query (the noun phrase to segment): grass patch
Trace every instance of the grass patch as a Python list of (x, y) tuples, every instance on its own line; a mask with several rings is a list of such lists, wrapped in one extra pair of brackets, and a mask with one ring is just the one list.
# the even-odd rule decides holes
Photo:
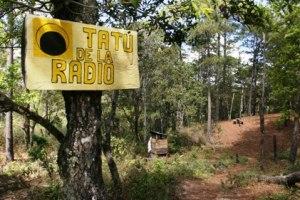
[(24, 162), (14, 161), (7, 164), (3, 167), (3, 172), (2, 170), (3, 175), (11, 176), (22, 177), (29, 179), (35, 179), (33, 178), (43, 177), (47, 175), (47, 171), (42, 167), (38, 161), (34, 162)]
[(215, 168), (221, 170), (238, 163), (241, 164), (246, 164), (248, 162), (248, 158), (244, 156), (240, 156), (234, 155), (228, 152), (225, 152), (221, 154), (218, 161), (214, 164)]
[(124, 177), (124, 185), (126, 197), (125, 199), (134, 200), (140, 199), (147, 200), (156, 200), (172, 199), (175, 193), (177, 182), (182, 178), (199, 178), (204, 179), (209, 177), (216, 171), (212, 164), (205, 159), (199, 158), (201, 156), (197, 150), (192, 148), (192, 150), (181, 155), (177, 154), (169, 158), (155, 158), (147, 161), (144, 159), (136, 159), (133, 161), (127, 161), (127, 172)]
[(291, 199), (291, 195), (288, 193), (280, 193), (278, 194), (273, 194), (262, 197), (261, 197), (257, 200), (289, 200)]
[(258, 172), (256, 171), (244, 171), (237, 174), (230, 174), (228, 175), (228, 179), (224, 182), (222, 182), (222, 188), (225, 189), (230, 189), (242, 187), (248, 186), (247, 185), (255, 180), (258, 174)]

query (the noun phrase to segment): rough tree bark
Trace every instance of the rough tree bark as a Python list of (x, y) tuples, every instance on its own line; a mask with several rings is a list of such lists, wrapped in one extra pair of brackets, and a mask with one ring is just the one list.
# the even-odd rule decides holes
[(101, 122), (101, 92), (78, 92), (64, 91), (63, 96), (65, 101), (65, 105), (67, 120), (67, 132), (65, 138), (61, 144), (58, 154), (58, 163), (60, 174), (64, 184), (63, 190), (64, 198), (73, 200), (86, 199), (106, 199), (105, 190), (102, 177), (101, 148), (101, 136), (100, 132)]
[[(101, 127), (101, 100), (102, 92), (96, 91), (82, 92), (84, 91), (64, 91), (63, 94), (67, 119), (67, 132), (65, 138), (61, 143), (58, 154), (58, 163), (60, 174), (64, 185), (63, 190), (64, 198), (72, 200), (86, 199), (90, 200), (107, 199), (107, 197), (102, 177), (101, 150), (102, 150), (100, 129)], [(96, 24), (99, 18), (96, 0), (83, 0), (71, 1), (51, 0), (54, 7), (54, 10), (52, 14), (55, 18), (80, 22), (91, 24)]]

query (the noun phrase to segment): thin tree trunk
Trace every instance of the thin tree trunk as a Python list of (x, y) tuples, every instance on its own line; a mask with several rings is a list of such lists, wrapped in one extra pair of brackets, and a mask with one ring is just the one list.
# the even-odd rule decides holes
[(233, 107), (235, 95), (235, 93), (233, 93), (231, 101), (230, 109), (228, 117), (230, 121), (231, 120)]
[[(26, 147), (27, 151), (30, 147), (31, 140), (30, 127), (30, 121), (28, 117), (26, 116), (24, 116), (23, 130), (25, 134), (25, 139)], [(26, 107), (30, 110), (30, 106), (29, 103)]]
[[(101, 139), (101, 101), (102, 91), (63, 91), (62, 93), (64, 98), (67, 122), (67, 131), (65, 136), (61, 143), (58, 153), (58, 160), (59, 172), (63, 182), (62, 190), (65, 199), (72, 200), (79, 200), (83, 199), (92, 200), (102, 200), (107, 199), (107, 196), (102, 175), (102, 167), (101, 152), (102, 148)], [(58, 0), (51, 0), (54, 6), (52, 15), (56, 18), (92, 24), (96, 24), (99, 18), (96, 0), (77, 0), (76, 2), (85, 6), (79, 6), (76, 4), (65, 4)]]
[[(12, 111), (10, 111), (6, 113), (5, 120), (5, 130), (4, 128), (5, 136), (5, 142), (6, 158), (6, 162), (10, 162), (14, 160), (14, 150), (13, 145), (14, 147), (13, 136), (13, 118)], [(11, 98), (12, 96), (12, 91), (10, 91), (8, 97)]]
[(209, 140), (211, 139), (212, 129), (211, 131), (212, 127), (211, 111), (211, 92), (210, 83), (208, 86), (208, 91), (207, 96), (208, 100), (207, 115), (207, 135)]
[[(266, 155), (265, 150), (265, 120), (264, 116), (265, 112), (265, 82), (266, 70), (265, 57), (264, 59), (262, 75), (262, 79), (261, 82), (262, 84), (260, 104), (259, 108), (260, 122), (260, 131), (261, 135), (260, 144), (260, 160), (261, 168), (263, 168)], [(265, 34), (263, 34), (263, 44), (265, 47)]]
[[(14, 160), (14, 150), (13, 131), (13, 116), (12, 111), (10, 111), (6, 113), (5, 120), (5, 130), (4, 128), (5, 136), (5, 140), (6, 158), (6, 162), (10, 162)], [(8, 50), (7, 68), (11, 68), (13, 64), (14, 60), (14, 54), (13, 43), (13, 39), (10, 39), (10, 47)], [(8, 24), (10, 32), (12, 32), (13, 28), (14, 21), (13, 18), (13, 13), (10, 13), (8, 17)], [(11, 98), (12, 98), (13, 94), (13, 90), (12, 87), (14, 87), (10, 85), (9, 87), (8, 97)]]
[(290, 151), (290, 155), (289, 158), (290, 162), (294, 164), (296, 160), (298, 147), (299, 137), (300, 139), (299, 132), (299, 114), (296, 113), (295, 117), (294, 118), (294, 124), (293, 137)]
[(112, 95), (111, 110), (110, 115), (106, 123), (105, 130), (105, 132), (103, 140), (103, 152), (106, 158), (111, 175), (113, 183), (114, 189), (114, 199), (119, 200), (123, 199), (123, 193), (121, 179), (119, 174), (118, 169), (113, 157), (111, 146), (111, 135), (113, 131), (114, 124), (116, 112), (118, 98), (119, 94), (119, 90), (115, 90)]
[(147, 96), (146, 81), (146, 77), (144, 78), (143, 91), (144, 91), (143, 96), (143, 102), (144, 118), (143, 122), (144, 130), (144, 140), (142, 141), (146, 141), (147, 139), (148, 132), (146, 131), (148, 131), (147, 126), (147, 98), (146, 94)]
[[(216, 81), (217, 79), (216, 86), (217, 86), (216, 91), (216, 101), (215, 105), (216, 103), (215, 110), (215, 121), (217, 122), (219, 121), (220, 109), (220, 93), (219, 95), (220, 91), (220, 71), (221, 70), (217, 69), (217, 76)], [(221, 56), (221, 40), (220, 42), (221, 38), (220, 33), (218, 33), (217, 36), (217, 55), (219, 60), (219, 64), (220, 64)]]
[(139, 133), (139, 119), (140, 115), (139, 104), (140, 106), (139, 92), (138, 90), (134, 90), (132, 91), (134, 103), (133, 118), (133, 127), (134, 133), (136, 137), (137, 142), (138, 141), (142, 141), (141, 140)]
[(255, 39), (254, 44), (255, 42), (255, 45), (253, 55), (252, 73), (250, 87), (248, 103), (248, 115), (250, 116), (255, 115), (256, 111), (256, 92), (257, 74), (257, 69), (258, 55), (260, 48), (258, 39)]
[(240, 105), (239, 118), (242, 118), (244, 108), (243, 105), (244, 91), (244, 89), (242, 89), (240, 100)]

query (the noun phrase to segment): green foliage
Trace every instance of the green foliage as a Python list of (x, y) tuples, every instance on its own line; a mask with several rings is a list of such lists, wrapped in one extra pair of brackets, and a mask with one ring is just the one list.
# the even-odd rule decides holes
[(216, 169), (221, 169), (228, 168), (228, 167), (238, 163), (241, 164), (246, 164), (248, 162), (248, 158), (244, 156), (238, 156), (238, 158), (234, 155), (228, 152), (223, 152), (215, 165)]
[(33, 147), (31, 147), (28, 153), (32, 160), (34, 161), (38, 160), (40, 161), (42, 166), (46, 169), (50, 177), (52, 177), (54, 171), (56, 166), (55, 162), (55, 158), (51, 157), (51, 154), (49, 157), (46, 149), (48, 146), (48, 141), (43, 137), (35, 134), (32, 136), (33, 144), (34, 144)]
[(35, 134), (32, 137), (32, 138), (34, 145), (29, 151), (29, 156), (34, 160), (43, 159), (46, 155), (46, 148), (48, 144), (47, 140), (43, 137), (39, 136)]
[(289, 158), (290, 151), (288, 150), (282, 150), (284, 151), (279, 151), (278, 154), (278, 159), (283, 160), (288, 160)]
[(286, 172), (287, 173), (291, 173), (296, 172), (300, 170), (300, 162), (298, 161), (294, 164), (290, 164), (287, 169)]
[(3, 167), (3, 173), (4, 175), (13, 176), (20, 176), (25, 177), (31, 179), (39, 177), (46, 173), (40, 166), (38, 162), (24, 162), (14, 161), (7, 164)]
[(281, 193), (277, 194), (273, 194), (262, 197), (261, 198), (260, 196), (258, 200), (289, 200), (291, 199), (291, 195), (288, 193)]
[(48, 186), (44, 187), (33, 188), (35, 189), (32, 191), (30, 191), (30, 196), (32, 200), (41, 200), (39, 199), (48, 200), (58, 200), (63, 199), (62, 193), (61, 190), (61, 183), (51, 182)]
[(279, 119), (275, 121), (275, 125), (277, 129), (282, 129), (288, 125), (288, 122), (290, 122), (291, 116), (291, 110), (284, 110), (281, 114)]
[(195, 148), (184, 155), (176, 155), (170, 159), (162, 159), (158, 158), (149, 160), (148, 162), (141, 160), (136, 160), (129, 165), (129, 170), (124, 179), (126, 192), (126, 199), (132, 199), (136, 200), (138, 199), (150, 200), (158, 199), (156, 200), (165, 199), (171, 199), (175, 193), (176, 185), (177, 181), (181, 178), (190, 178), (194, 177), (199, 178), (207, 178), (213, 174), (215, 169), (207, 160), (198, 157), (199, 149)]
[(113, 137), (111, 139), (111, 145), (113, 152), (114, 157), (118, 159), (123, 159), (129, 156), (134, 154), (134, 150), (133, 145), (135, 144), (129, 143), (125, 138), (121, 138)]
[(176, 153), (181, 151), (187, 148), (190, 148), (192, 144), (192, 143), (188, 137), (186, 135), (178, 133), (172, 133), (168, 135), (168, 139), (169, 149), (170, 153)]
[(247, 186), (248, 184), (252, 182), (257, 178), (258, 172), (254, 171), (244, 171), (237, 174), (230, 174), (228, 175), (228, 179), (224, 182), (222, 182), (222, 187), (225, 189), (230, 189)]
[(295, 111), (299, 112), (299, 110), (294, 102), (298, 102), (300, 80), (299, 75), (300, 58), (298, 53), (300, 50), (298, 43), (300, 36), (300, 19), (299, 15), (300, 9), (296, 3), (289, 6), (292, 8), (284, 11), (285, 7), (278, 11), (274, 10), (272, 14), (273, 14), (273, 19), (277, 19), (274, 23), (274, 30), (270, 33), (268, 57), (273, 65), (269, 73), (269, 78), (271, 83), (272, 89), (272, 100), (278, 104), (281, 105), (280, 109), (283, 110), (291, 109)]

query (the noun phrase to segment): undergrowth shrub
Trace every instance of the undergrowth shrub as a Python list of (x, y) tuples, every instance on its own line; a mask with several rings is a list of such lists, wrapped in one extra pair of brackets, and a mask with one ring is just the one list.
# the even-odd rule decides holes
[(218, 161), (214, 165), (216, 168), (221, 170), (225, 168), (227, 168), (232, 165), (239, 163), (240, 164), (246, 164), (248, 162), (248, 158), (247, 157), (238, 155), (238, 158), (237, 155), (232, 154), (228, 152), (223, 152), (225, 153), (222, 153)]
[(33, 200), (58, 200), (63, 199), (62, 193), (61, 190), (61, 183), (57, 182), (51, 182), (48, 186), (44, 187), (37, 187), (31, 190), (29, 194), (30, 194), (30, 199)]
[(38, 162), (24, 162), (14, 161), (12, 162), (8, 163), (4, 166), (2, 170), (4, 175), (21, 177), (19, 176), (21, 176), (25, 178), (33, 179), (38, 177), (42, 177), (48, 173), (42, 168), (41, 167)]
[(179, 133), (171, 133), (168, 135), (168, 139), (169, 151), (171, 153), (176, 153), (182, 151), (184, 149), (189, 149), (193, 144), (187, 136), (183, 134)]
[(291, 111), (289, 110), (285, 110), (287, 111), (282, 112), (280, 116), (280, 118), (275, 121), (275, 127), (278, 129), (282, 129), (287, 126), (288, 126), (289, 121), (290, 123), (291, 115)]
[(252, 182), (257, 178), (258, 174), (258, 172), (254, 171), (244, 171), (237, 174), (228, 174), (228, 179), (224, 182), (222, 182), (222, 188), (225, 189), (230, 189), (247, 186), (248, 184)]
[(215, 170), (213, 166), (206, 160), (197, 158), (196, 152), (191, 151), (188, 154), (182, 155), (175, 154), (172, 159), (161, 158), (157, 158), (147, 161), (142, 159), (133, 161), (129, 167), (128, 173), (125, 175), (124, 181), (126, 192), (126, 199), (139, 200), (141, 199), (146, 200), (156, 200), (172, 199), (175, 193), (176, 185), (177, 181), (181, 178), (207, 178), (213, 174)]
[(34, 134), (32, 137), (33, 143), (33, 145), (30, 149), (28, 153), (30, 157), (33, 161), (40, 161), (42, 167), (46, 169), (47, 171), (49, 176), (52, 177), (53, 173), (58, 170), (57, 169), (56, 160), (56, 156), (55, 152), (48, 153), (47, 151), (47, 147), (49, 146), (47, 139), (41, 136)]

